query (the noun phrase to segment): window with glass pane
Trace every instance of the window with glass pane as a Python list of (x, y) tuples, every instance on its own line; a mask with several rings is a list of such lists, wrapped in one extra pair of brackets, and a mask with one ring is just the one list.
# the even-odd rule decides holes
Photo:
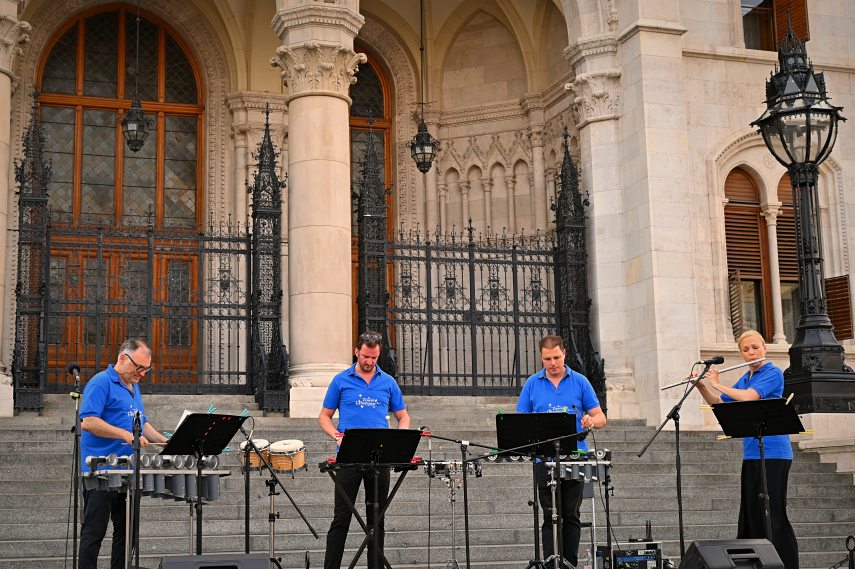
[(384, 112), (384, 100), (382, 86), (379, 78), (371, 63), (359, 64), (357, 76), (357, 82), (351, 86), (350, 93), (352, 101), (351, 112), (351, 116), (378, 118), (383, 116)]
[(776, 51), (773, 6), (773, 0), (742, 0), (741, 5), (745, 48)]
[[(125, 7), (96, 10), (75, 18), (55, 41), (41, 71), (39, 102), (46, 135), (46, 153), (54, 168), (49, 200), (53, 222), (73, 225), (140, 226), (196, 228), (201, 159), (198, 154), (198, 124), (203, 111), (195, 64), (174, 32), (165, 25), (142, 13), (139, 25), (139, 51), (136, 44), (136, 9)], [(128, 150), (121, 133), (121, 120), (137, 91), (151, 123), (149, 136), (139, 153)], [(82, 78), (82, 91), (77, 91), (77, 77)], [(82, 46), (83, 56), (78, 58), (78, 46)], [(79, 164), (80, 172), (75, 175), (74, 166)]]
[(781, 283), (781, 288), (783, 319), (783, 326), (787, 341), (791, 343), (795, 340), (796, 330), (800, 316), (800, 300), (798, 283)]
[(164, 225), (174, 227), (194, 227), (196, 219), (196, 182), (197, 170), (196, 142), (197, 122), (196, 117), (183, 117), (167, 116), (166, 121), (166, 149), (164, 191), (165, 214)]
[(761, 331), (763, 330), (763, 316), (760, 283), (756, 281), (741, 281), (744, 322), (744, 329), (751, 329)]
[(52, 172), (51, 181), (48, 196), (48, 204), (52, 222), (67, 223), (70, 219), (72, 211), (74, 152), (74, 134), (75, 112), (73, 108), (66, 108), (43, 106), (41, 110), (41, 123), (43, 132), (45, 136), (44, 155), (46, 160), (51, 164)]

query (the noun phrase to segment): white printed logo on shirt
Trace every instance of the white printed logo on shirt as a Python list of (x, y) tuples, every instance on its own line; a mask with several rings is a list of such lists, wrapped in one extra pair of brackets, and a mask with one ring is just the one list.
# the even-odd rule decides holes
[(363, 409), (367, 407), (374, 408), (378, 406), (379, 402), (377, 399), (364, 395), (360, 393), (354, 404)]
[(568, 409), (566, 405), (561, 405), (550, 403), (546, 411), (546, 412), (551, 413), (567, 413)]

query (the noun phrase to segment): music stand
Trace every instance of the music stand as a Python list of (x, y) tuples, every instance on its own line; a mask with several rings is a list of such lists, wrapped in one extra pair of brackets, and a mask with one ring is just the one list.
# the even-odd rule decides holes
[(540, 560), (539, 551), (538, 504), (539, 500), (535, 470), (535, 460), (532, 461), (533, 480), (533, 499), (535, 559), (530, 561), (525, 569), (545, 569), (551, 560), (555, 562), (557, 568), (559, 564), (565, 563), (561, 539), (563, 522), (559, 513), (561, 509), (561, 496), (556, 487), (560, 482), (560, 456), (569, 454), (577, 450), (576, 414), (570, 413), (533, 413), (503, 414), (496, 414), (497, 444), (500, 450), (497, 456), (514, 457), (522, 456), (539, 457), (552, 457), (553, 461), (550, 484), (552, 490), (553, 516), (552, 515), (553, 545), (554, 554), (547, 560)]
[(242, 416), (204, 413), (192, 413), (185, 417), (170, 440), (166, 444), (160, 454), (167, 455), (192, 455), (196, 458), (197, 472), (197, 497), (195, 507), (197, 516), (196, 549), (196, 555), (202, 555), (202, 495), (203, 483), (202, 479), (203, 457), (209, 455), (219, 455), (236, 434), (247, 417)]
[(760, 496), (763, 510), (766, 538), (771, 541), (772, 533), (763, 437), (767, 436), (796, 434), (804, 432), (804, 427), (794, 408), (784, 398), (774, 398), (749, 401), (722, 402), (712, 405), (712, 409), (725, 435), (732, 438), (745, 438), (752, 437), (758, 439), (761, 465), (761, 486), (762, 492)]
[[(421, 430), (378, 428), (351, 428), (346, 431), (336, 457), (336, 468), (344, 467), (373, 472), (374, 494), (372, 527), (369, 529), (348, 497), (336, 477), (333, 468), (328, 471), (335, 484), (336, 488), (366, 534), (348, 569), (353, 569), (370, 539), (374, 562), (391, 569), (385, 555), (380, 551), (378, 538), (380, 523), (403, 481), (407, 472), (417, 467), (412, 461), (421, 438)], [(379, 476), (382, 469), (391, 467), (400, 471), (399, 478), (383, 504), (379, 504)]]

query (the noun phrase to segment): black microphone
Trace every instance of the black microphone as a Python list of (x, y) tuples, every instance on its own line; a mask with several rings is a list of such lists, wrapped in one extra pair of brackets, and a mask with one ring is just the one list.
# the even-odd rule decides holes
[(67, 372), (73, 376), (79, 379), (80, 369), (79, 365), (76, 363), (70, 363), (67, 367)]
[(695, 363), (697, 364), (702, 364), (706, 366), (723, 364), (725, 360), (723, 356), (715, 356), (711, 358), (706, 360), (700, 360)]

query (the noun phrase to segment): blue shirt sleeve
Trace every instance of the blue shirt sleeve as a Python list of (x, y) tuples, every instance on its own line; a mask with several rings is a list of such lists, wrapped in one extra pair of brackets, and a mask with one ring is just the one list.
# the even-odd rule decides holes
[(524, 385), (518, 400), (517, 407), (517, 413), (532, 413), (532, 407), (530, 393), (532, 381), (530, 377)]
[(753, 389), (759, 393), (761, 399), (780, 397), (783, 393), (783, 374), (779, 368), (769, 365), (769, 369), (765, 371), (762, 367), (755, 375), (754, 381), (747, 386)]
[(400, 388), (392, 378), (392, 384), (390, 396), (389, 407), (390, 411), (395, 412), (400, 411), (406, 409), (406, 405), (403, 399), (402, 393)]
[(341, 395), (339, 383), (335, 377), (330, 384), (321, 406), (328, 409), (338, 409), (340, 402)]
[(81, 418), (93, 416), (101, 419), (106, 403), (109, 389), (109, 385), (103, 381), (98, 380), (92, 381), (86, 385), (83, 393), (80, 414)]
[(600, 407), (600, 403), (592, 386), (589, 380), (586, 377), (583, 383), (582, 401), (584, 413), (587, 413), (592, 409)]

